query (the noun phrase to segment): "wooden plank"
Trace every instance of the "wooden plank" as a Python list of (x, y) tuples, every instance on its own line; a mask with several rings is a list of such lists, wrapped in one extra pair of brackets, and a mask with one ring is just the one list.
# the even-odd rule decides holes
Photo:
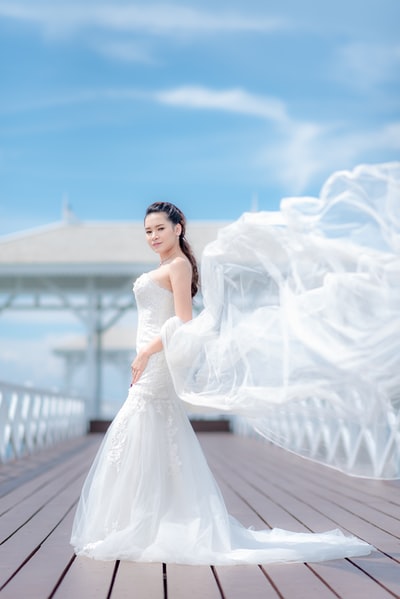
[(216, 566), (215, 570), (217, 578), (221, 587), (224, 599), (270, 599), (282, 597), (272, 585), (259, 566), (253, 565), (237, 565), (235, 566)]
[(55, 494), (55, 488), (64, 486), (71, 483), (74, 477), (87, 471), (88, 467), (94, 456), (98, 443), (91, 442), (77, 455), (69, 455), (65, 456), (65, 463), (55, 467), (51, 464), (47, 470), (36, 478), (25, 482), (0, 499), (0, 529), (5, 536), (7, 528), (10, 529), (10, 523), (12, 520), (19, 521), (20, 526), (24, 521), (24, 511), (26, 517), (30, 517), (38, 506), (43, 506), (46, 500)]
[[(350, 562), (346, 560), (337, 560), (318, 563), (309, 565), (310, 569), (314, 571), (328, 584), (332, 587), (341, 599), (389, 599), (400, 596), (399, 594), (394, 594), (388, 589), (380, 583), (385, 582), (385, 578), (381, 578), (379, 583), (368, 576), (363, 569), (359, 569), (353, 566), (353, 558)], [(370, 556), (362, 559), (372, 562), (381, 558)], [(399, 577), (400, 571), (392, 572), (391, 576)]]
[[(11, 478), (12, 485), (1, 487), (0, 510), (1, 515), (24, 499), (31, 496), (40, 488), (58, 477), (63, 477), (66, 472), (77, 463), (81, 463), (87, 465), (93, 458), (99, 444), (100, 438), (88, 438), (85, 442), (81, 442), (77, 448), (74, 443), (70, 451), (65, 446), (63, 451), (60, 455), (56, 454), (56, 460), (52, 459), (52, 454), (47, 464), (42, 456), (40, 468), (33, 471), (29, 470), (29, 478), (24, 471), (19, 477), (15, 476)], [(25, 458), (28, 461), (32, 458)]]
[[(397, 561), (385, 555), (375, 553), (369, 559), (351, 558), (351, 561), (364, 571), (367, 575), (384, 589), (393, 594), (393, 597), (400, 598), (400, 564), (398, 560)], [(398, 549), (399, 546), (397, 544), (397, 556), (399, 556)]]
[(99, 561), (79, 556), (74, 560), (51, 598), (60, 599), (84, 598), (85, 599), (108, 599), (112, 585), (116, 562), (110, 561)]
[(49, 597), (55, 588), (64, 571), (73, 558), (73, 549), (69, 544), (72, 522), (74, 513), (72, 509), (55, 530), (41, 545), (39, 549), (31, 558), (16, 574), (5, 587), (2, 591), (1, 599), (15, 599), (19, 597), (25, 597), (28, 589), (30, 598), (42, 598)]
[[(37, 491), (48, 485), (51, 485), (53, 481), (66, 476), (71, 468), (74, 464), (70, 460), (55, 470), (53, 468), (49, 468), (46, 472), (26, 482), (15, 488), (0, 499), (0, 517), (7, 516), (7, 512), (15, 507), (22, 502), (33, 497)], [(82, 462), (78, 457), (76, 460)]]
[[(382, 502), (387, 509), (392, 503), (394, 507), (400, 507), (400, 481), (391, 481), (367, 479), (345, 475), (331, 468), (325, 467), (303, 459), (301, 462), (301, 472), (303, 480), (307, 480), (314, 481), (318, 479), (320, 486), (327, 490), (339, 493), (344, 497), (355, 498), (363, 497), (363, 502), (369, 505), (373, 503), (378, 503)], [(301, 460), (296, 456), (291, 456), (291, 459)]]
[(74, 506), (77, 498), (77, 491), (83, 483), (86, 473), (79, 478), (75, 479), (74, 484), (62, 490), (59, 494), (46, 504), (46, 508), (39, 511), (4, 543), (0, 547), (0, 586), (5, 583), (23, 563), (31, 558), (48, 536)]
[(314, 598), (321, 599), (333, 599), (338, 595), (305, 564), (299, 563), (293, 563), (291, 564), (268, 564), (261, 567), (271, 582), (283, 597), (297, 599), (310, 599)]
[(240, 521), (243, 526), (249, 527), (251, 526), (263, 528), (271, 528), (268, 522), (261, 518), (259, 514), (254, 509), (243, 497), (238, 490), (234, 489), (231, 485), (231, 481), (228, 481), (220, 477), (216, 477), (219, 486), (229, 513)]
[(202, 599), (221, 599), (222, 597), (216, 579), (210, 566), (195, 566), (185, 565), (167, 564), (167, 593), (168, 599)]
[[(111, 594), (111, 599), (164, 599), (163, 565), (160, 563), (138, 563), (122, 561), (119, 564)], [(168, 599), (174, 599), (173, 596)]]
[(71, 469), (61, 477), (57, 477), (52, 483), (41, 487), (31, 497), (27, 497), (19, 502), (14, 508), (9, 510), (6, 515), (0, 518), (0, 542), (4, 543), (5, 540), (12, 535), (20, 526), (24, 526), (31, 519), (42, 510), (46, 509), (46, 505), (53, 500), (67, 488), (76, 487), (76, 480), (81, 481), (87, 470), (85, 465), (83, 465), (81, 461), (77, 461), (73, 468)]
[[(277, 476), (278, 480), (290, 479), (292, 484), (300, 482), (304, 484), (306, 481), (318, 491), (326, 491), (346, 500), (352, 498), (359, 501), (361, 495), (363, 499), (362, 504), (367, 506), (372, 504), (376, 509), (379, 505), (383, 512), (398, 518), (399, 512), (397, 508), (400, 507), (400, 480), (392, 481), (375, 480), (349, 476), (335, 470), (308, 460), (301, 458), (274, 446), (253, 441), (247, 452), (247, 459), (255, 454), (257, 460), (248, 462), (261, 473), (260, 469), (269, 453), (277, 457), (269, 465)], [(282, 470), (279, 465), (283, 459), (286, 467)]]
[[(396, 511), (397, 505), (391, 505), (384, 496), (379, 498), (379, 505), (381, 509), (377, 508), (378, 498), (374, 495), (373, 505), (371, 506), (369, 501), (367, 481), (360, 481), (360, 487), (356, 496), (354, 488), (352, 493), (347, 492), (343, 494), (343, 485), (349, 477), (341, 475), (342, 482), (337, 481), (338, 473), (333, 472), (334, 480), (329, 481), (325, 478), (322, 482), (320, 477), (307, 478), (307, 488), (311, 494), (317, 498), (327, 498), (334, 503), (345, 506), (346, 510), (360, 518), (364, 519), (371, 523), (377, 523), (379, 527), (384, 529), (392, 534), (397, 533), (397, 537), (400, 538), (400, 533), (399, 510)], [(296, 471), (290, 479), (290, 484), (301, 484), (305, 489), (305, 476), (299, 477), (299, 473)], [(289, 479), (284, 475), (280, 477), (280, 485), (284, 491), (288, 491)], [(385, 485), (381, 487), (381, 491), (385, 493), (389, 486)], [(377, 490), (376, 481), (368, 481)], [(360, 503), (360, 494), (364, 499)], [(322, 467), (318, 467), (318, 474), (321, 468)], [(331, 472), (327, 468), (323, 469)]]
[(36, 478), (41, 474), (64, 463), (66, 459), (78, 454), (84, 448), (91, 444), (98, 445), (98, 439), (85, 436), (71, 439), (63, 443), (52, 446), (32, 455), (26, 456), (10, 463), (0, 465), (0, 470), (6, 475), (2, 482), (0, 489), (0, 496), (3, 496), (19, 486), (23, 483)]
[[(369, 503), (368, 497), (384, 497), (386, 501), (391, 501), (400, 506), (400, 479), (394, 480), (387, 480), (371, 479), (354, 476), (346, 475), (337, 470), (300, 457), (286, 451), (285, 461), (294, 472), (300, 473), (303, 479), (315, 480), (317, 477), (323, 487), (342, 492), (345, 495), (353, 493), (354, 495), (359, 497), (361, 493), (366, 502)], [(253, 440), (253, 450), (262, 459), (266, 451), (277, 456), (279, 461), (282, 450), (278, 447), (255, 440)], [(266, 446), (266, 450), (258, 449), (259, 444)]]
[(384, 510), (380, 510), (363, 502), (360, 502), (360, 498), (344, 497), (339, 493), (333, 489), (328, 490), (326, 489), (320, 490), (315, 486), (310, 487), (310, 491), (315, 495), (316, 499), (320, 498), (324, 500), (329, 499), (332, 503), (336, 503), (345, 507), (346, 511), (358, 518), (362, 519), (373, 525), (377, 526), (395, 537), (400, 540), (400, 528), (399, 515), (400, 511), (395, 515), (388, 515)]

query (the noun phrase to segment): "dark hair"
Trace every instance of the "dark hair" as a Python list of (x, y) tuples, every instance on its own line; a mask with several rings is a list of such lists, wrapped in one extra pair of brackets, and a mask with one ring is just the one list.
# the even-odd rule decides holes
[(181, 232), (179, 238), (179, 244), (182, 251), (188, 259), (192, 267), (192, 271), (191, 294), (193, 298), (196, 294), (199, 286), (199, 274), (196, 260), (190, 245), (185, 237), (186, 227), (186, 219), (182, 211), (173, 204), (168, 202), (155, 202), (146, 209), (145, 219), (149, 214), (163, 212), (173, 225), (181, 224)]

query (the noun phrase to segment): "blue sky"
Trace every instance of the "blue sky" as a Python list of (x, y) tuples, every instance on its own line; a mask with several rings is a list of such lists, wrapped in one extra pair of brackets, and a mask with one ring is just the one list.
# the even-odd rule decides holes
[(191, 2), (170, 3), (75, 0), (5, 0), (0, 5), (0, 234), (59, 220), (63, 198), (68, 198), (76, 215), (83, 220), (141, 220), (146, 205), (159, 198), (173, 201), (183, 208), (189, 219), (233, 219), (252, 207), (252, 199), (257, 196), (259, 209), (276, 209), (282, 196), (317, 194), (323, 181), (334, 170), (352, 167), (362, 162), (383, 162), (400, 157), (400, 34), (400, 3), (396, 0), (337, 0), (333, 3), (298, 0)]

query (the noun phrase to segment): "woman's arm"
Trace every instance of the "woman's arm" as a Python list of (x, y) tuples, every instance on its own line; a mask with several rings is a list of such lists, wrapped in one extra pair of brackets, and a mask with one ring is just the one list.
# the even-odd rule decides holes
[[(191, 287), (192, 273), (191, 266), (185, 258), (177, 258), (169, 265), (168, 274), (174, 300), (175, 315), (185, 323), (192, 318), (192, 306)], [(145, 369), (149, 359), (152, 354), (162, 351), (163, 347), (161, 337), (159, 335), (138, 353), (131, 365), (132, 373), (132, 384), (136, 383)]]
[(175, 315), (184, 322), (191, 320), (192, 316), (192, 299), (191, 295), (192, 267), (186, 258), (177, 258), (170, 264), (169, 273), (169, 277), (173, 294), (174, 300)]

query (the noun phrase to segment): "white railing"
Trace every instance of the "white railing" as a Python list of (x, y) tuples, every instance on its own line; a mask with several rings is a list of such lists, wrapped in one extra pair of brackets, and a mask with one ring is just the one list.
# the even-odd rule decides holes
[(85, 399), (70, 396), (47, 390), (38, 389), (0, 382), (0, 462), (4, 462), (33, 452), (68, 438), (85, 434), (87, 429)]
[(289, 450), (356, 476), (387, 479), (400, 478), (400, 410), (396, 402), (367, 418), (363, 421), (350, 421), (340, 418), (332, 406), (327, 405), (324, 401), (315, 398), (310, 400), (279, 407), (271, 408), (269, 413), (265, 415), (265, 422), (259, 421), (252, 424), (250, 420), (239, 417), (233, 419), (232, 428), (234, 433), (249, 436), (259, 436), (255, 429), (267, 431), (267, 438)]

